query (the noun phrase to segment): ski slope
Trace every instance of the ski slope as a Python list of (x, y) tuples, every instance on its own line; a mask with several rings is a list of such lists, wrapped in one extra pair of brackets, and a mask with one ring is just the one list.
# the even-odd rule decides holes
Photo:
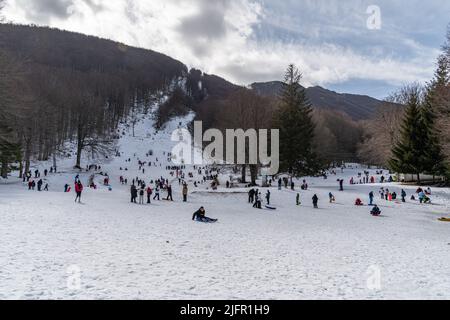
[[(99, 162), (110, 177), (112, 191), (101, 185), (102, 176), (96, 176), (97, 190), (87, 189), (88, 173), (79, 174), (85, 188), (81, 205), (74, 202), (75, 194), (62, 192), (66, 183), (72, 185), (77, 172), (72, 169), (74, 158), (59, 160), (60, 173), (48, 177), (50, 192), (28, 191), (22, 181), (13, 177), (0, 183), (0, 299), (450, 299), (450, 223), (438, 222), (437, 218), (449, 215), (450, 189), (433, 190), (433, 205), (423, 205), (409, 200), (404, 204), (381, 200), (377, 194), (381, 184), (348, 186), (348, 180), (362, 168), (347, 169), (327, 178), (307, 178), (311, 190), (300, 191), (302, 206), (295, 206), (296, 191), (271, 189), (271, 203), (277, 207), (276, 211), (254, 209), (248, 204), (247, 189), (225, 189), (223, 176), (219, 190), (213, 191), (203, 184), (196, 188), (191, 184), (200, 177), (189, 180), (189, 197), (187, 203), (181, 202), (181, 186), (173, 178), (174, 202), (155, 201), (150, 205), (130, 204), (129, 186), (119, 185), (119, 175), (127, 177), (129, 181), (138, 176), (148, 182), (161, 176), (171, 178), (165, 168), (167, 161), (165, 153), (170, 152), (175, 143), (170, 140), (171, 133), (181, 123), (184, 127), (193, 117), (189, 116), (171, 121), (162, 132), (154, 132), (152, 119), (148, 116), (138, 124), (133, 138), (129, 129), (117, 144), (122, 156), (96, 161), (83, 159), (83, 165)], [(371, 189), (383, 213), (382, 217), (371, 217), (369, 206), (357, 207), (353, 203), (358, 196), (366, 203)], [(204, 224), (191, 221), (191, 214), (203, 205), (208, 216), (220, 219), (217, 224)], [(150, 150), (154, 151), (153, 161), (158, 158), (160, 166), (146, 168), (145, 175), (138, 171), (137, 159), (148, 160), (145, 155)], [(336, 179), (345, 178), (345, 192), (339, 192)], [(313, 209), (311, 198), (316, 193), (319, 197), (319, 209)], [(395, 184), (382, 185), (399, 193), (402, 187)], [(336, 204), (327, 203), (330, 190), (336, 197)], [(52, 163), (34, 163), (36, 168), (49, 168)], [(416, 187), (407, 187), (408, 199)]]

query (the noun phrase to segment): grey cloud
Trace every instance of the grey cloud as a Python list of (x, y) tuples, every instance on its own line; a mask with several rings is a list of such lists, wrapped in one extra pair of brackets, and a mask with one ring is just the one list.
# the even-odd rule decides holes
[(133, 0), (127, 0), (126, 3), (125, 11), (125, 15), (130, 22), (130, 23), (134, 24), (138, 24), (140, 22), (140, 18), (138, 16), (136, 12), (137, 9), (135, 3), (134, 4)]
[(179, 33), (181, 38), (185, 40), (186, 44), (189, 45), (197, 56), (204, 56), (209, 53), (208, 44), (209, 41), (215, 41), (219, 40), (225, 36), (227, 31), (227, 25), (225, 19), (225, 15), (229, 2), (225, 0), (214, 1), (204, 0), (199, 0), (199, 12), (182, 20), (177, 30)]
[(90, 9), (96, 14), (106, 9), (104, 5), (100, 3), (100, 4), (97, 3), (93, 0), (83, 0), (90, 8)]
[(34, 22), (41, 23), (48, 23), (51, 17), (56, 17), (60, 19), (68, 18), (71, 14), (69, 11), (69, 7), (73, 5), (73, 0), (17, 0), (17, 2), (21, 7), (25, 9), (26, 13), (28, 19)]
[[(69, 18), (76, 10), (69, 10), (74, 4), (74, 0), (16, 0), (18, 5), (25, 10), (27, 19), (34, 22), (39, 23), (45, 24), (49, 23), (50, 19), (55, 17), (62, 20)], [(82, 0), (95, 14), (105, 9), (105, 8), (100, 2), (100, 4), (93, 0)]]

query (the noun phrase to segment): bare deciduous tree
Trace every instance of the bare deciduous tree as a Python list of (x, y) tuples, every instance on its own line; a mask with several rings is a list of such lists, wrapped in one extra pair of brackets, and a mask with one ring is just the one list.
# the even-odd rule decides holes
[[(275, 103), (272, 99), (260, 96), (254, 92), (245, 88), (242, 88), (231, 94), (223, 103), (220, 113), (219, 128), (224, 130), (228, 128), (242, 129), (245, 131), (249, 129), (271, 129), (272, 114), (275, 104)], [(256, 184), (259, 166), (253, 164), (249, 166), (250, 171), (251, 183)], [(242, 182), (246, 182), (246, 165), (241, 165), (242, 172), (241, 177)], [(246, 144), (246, 153), (248, 156), (248, 144)]]

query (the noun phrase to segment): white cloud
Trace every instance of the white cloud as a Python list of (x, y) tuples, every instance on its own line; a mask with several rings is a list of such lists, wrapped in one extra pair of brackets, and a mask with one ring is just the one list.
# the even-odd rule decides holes
[[(303, 72), (306, 85), (328, 85), (358, 79), (383, 81), (394, 86), (411, 81), (425, 81), (431, 76), (438, 47), (425, 44), (423, 39), (437, 30), (421, 22), (426, 34), (416, 35), (411, 28), (411, 17), (389, 2), (380, 0), (383, 17), (383, 29), (377, 33), (366, 29), (366, 7), (373, 1), (353, 0), (348, 2), (325, 0), (284, 1), (242, 0), (194, 0), (190, 1), (176, 0), (8, 0), (5, 16), (12, 21), (22, 23), (38, 23), (69, 30), (102, 37), (161, 52), (180, 60), (189, 66), (199, 68), (208, 73), (215, 73), (239, 84), (247, 84), (251, 82), (281, 79), (287, 63), (297, 63)], [(435, 3), (429, 5), (430, 10), (437, 8)], [(450, 6), (440, 8), (445, 13)], [(395, 19), (399, 18), (405, 29)]]

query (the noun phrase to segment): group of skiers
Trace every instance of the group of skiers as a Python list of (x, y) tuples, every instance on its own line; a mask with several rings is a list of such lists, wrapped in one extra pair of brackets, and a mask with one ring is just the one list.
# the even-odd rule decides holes
[(47, 182), (45, 185), (43, 189), (42, 187), (45, 182), (41, 179), (39, 179), (37, 183), (32, 179), (31, 178), (28, 182), (28, 190), (35, 190), (37, 186), (37, 191), (49, 191), (49, 186)]
[[(249, 190), (248, 195), (248, 202), (251, 204), (253, 204), (253, 208), (262, 209), (262, 195), (258, 188), (257, 190), (253, 188)], [(269, 207), (270, 203), (271, 194), (270, 190), (267, 190), (265, 197), (266, 201), (266, 203)]]
[[(37, 187), (37, 191), (49, 191), (48, 187), (49, 189), (48, 183), (45, 184), (44, 188), (41, 187), (44, 185), (44, 181), (41, 177), (41, 173), (37, 168), (34, 172), (34, 179), (33, 177), (31, 169), (27, 172), (23, 173), (22, 179), (23, 183), (27, 183), (28, 189), (29, 190), (35, 190)], [(44, 169), (44, 177), (47, 177), (48, 173), (48, 169)], [(53, 174), (53, 168), (52, 166), (51, 171)]]
[[(146, 194), (146, 203), (151, 205), (151, 199), (159, 201), (161, 200), (160, 195), (160, 190), (166, 190), (168, 196), (163, 200), (173, 201), (173, 190), (171, 185), (163, 179), (155, 181), (153, 190), (150, 185), (147, 187), (143, 181), (138, 181), (138, 187), (133, 183), (130, 188), (131, 202), (134, 203), (144, 204), (144, 197)], [(187, 202), (188, 198), (188, 184), (184, 181), (182, 189), (183, 202)], [(154, 182), (152, 180), (151, 184)], [(153, 198), (151, 197), (153, 194)], [(139, 200), (137, 200), (139, 196)]]

